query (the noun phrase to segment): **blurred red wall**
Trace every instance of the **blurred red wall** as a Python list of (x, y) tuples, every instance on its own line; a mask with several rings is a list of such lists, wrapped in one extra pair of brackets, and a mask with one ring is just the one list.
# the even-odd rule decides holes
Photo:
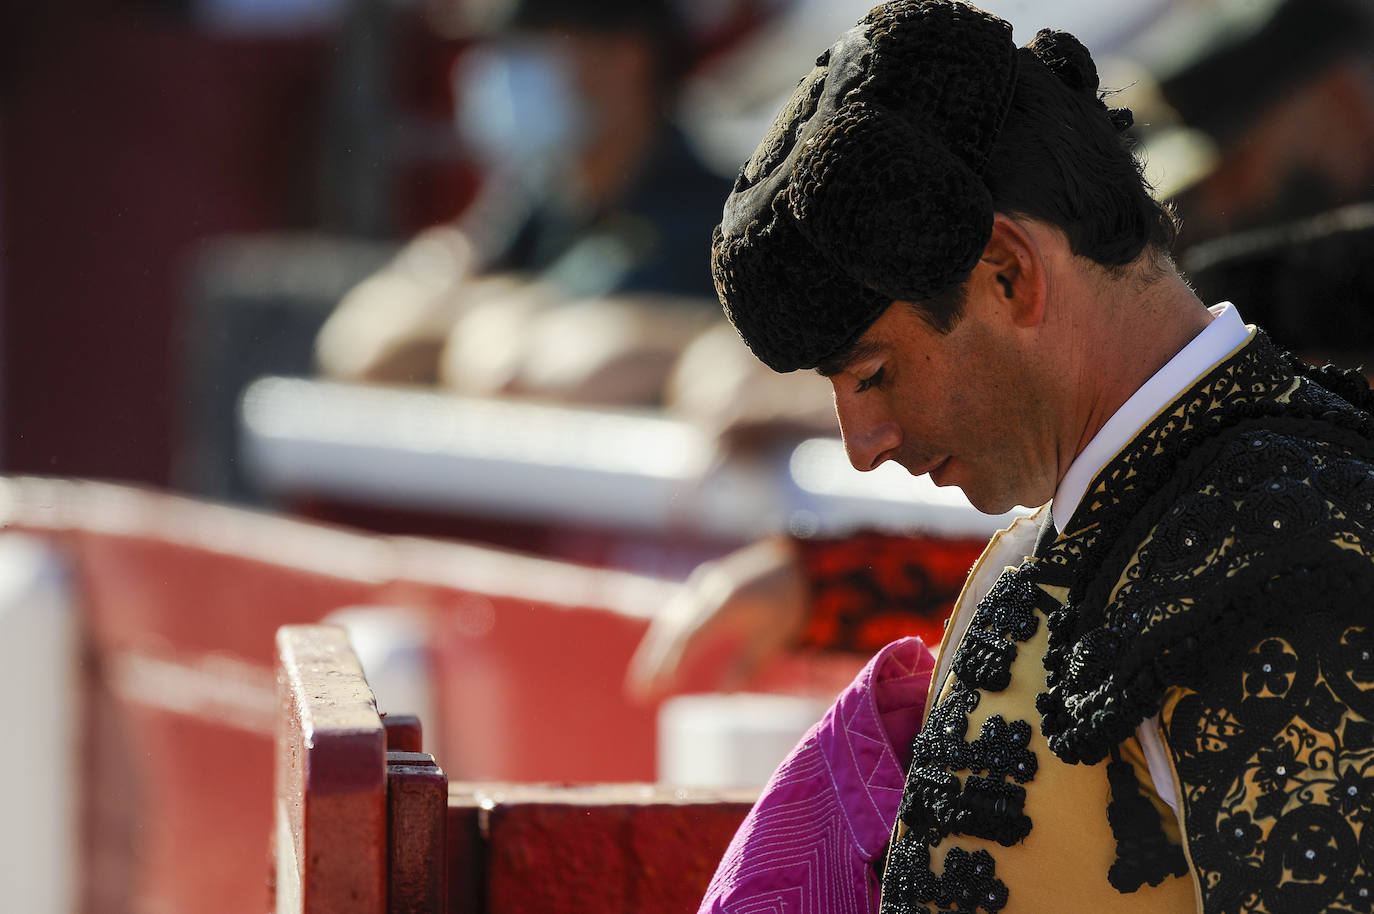
[[(0, 36), (0, 424), (0, 467), (8, 471), (109, 478), (164, 484), (169, 478), (178, 392), (176, 344), (187, 257), (202, 240), (219, 234), (289, 229), (347, 229), (322, 219), (317, 172), (324, 134), (321, 125), (339, 50), (336, 33), (326, 29), (290, 35), (211, 34), (171, 2), (84, 2), (15, 5)], [(446, 117), (446, 69), (454, 51), (413, 21), (397, 30), (396, 105)], [(451, 163), (413, 162), (392, 207), (398, 235), (454, 215), (461, 207), (466, 179)]]

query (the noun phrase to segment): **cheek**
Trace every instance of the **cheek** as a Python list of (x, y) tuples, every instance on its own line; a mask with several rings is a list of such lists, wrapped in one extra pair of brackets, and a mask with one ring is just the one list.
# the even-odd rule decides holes
[(1017, 425), (1016, 412), (1002, 395), (971, 378), (951, 380), (946, 384), (938, 420), (943, 427), (940, 432), (950, 440), (953, 446), (978, 451), (996, 451), (1009, 447)]

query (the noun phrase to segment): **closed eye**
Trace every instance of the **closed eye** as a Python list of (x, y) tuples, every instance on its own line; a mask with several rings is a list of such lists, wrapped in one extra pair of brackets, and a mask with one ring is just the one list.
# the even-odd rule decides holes
[(860, 380), (855, 391), (861, 393), (881, 384), (885, 372), (885, 368), (879, 368), (867, 377)]

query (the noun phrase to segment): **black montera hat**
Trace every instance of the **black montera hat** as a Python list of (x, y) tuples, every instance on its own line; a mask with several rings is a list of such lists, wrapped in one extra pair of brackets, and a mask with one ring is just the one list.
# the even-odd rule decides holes
[[(875, 8), (816, 61), (740, 173), (713, 238), (712, 265), (717, 291), (728, 317), (755, 355), (778, 372), (813, 366), (845, 349), (895, 300), (927, 301), (966, 279), (990, 238), (994, 207), (980, 175), (1006, 114), (1016, 81), (1017, 53), (1007, 21), (956, 0), (893, 0)], [(1071, 48), (1087, 53), (1069, 36)]]

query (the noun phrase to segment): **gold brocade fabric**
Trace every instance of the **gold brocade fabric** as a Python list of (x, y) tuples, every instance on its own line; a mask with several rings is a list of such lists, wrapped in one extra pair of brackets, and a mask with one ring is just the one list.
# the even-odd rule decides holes
[[(1374, 447), (1367, 392), (1345, 376), (1302, 371), (1260, 335), (1219, 365), (1147, 425), (1099, 474), (1061, 536), (1037, 557), (1004, 559), (1009, 567), (973, 606), (967, 590), (951, 627), (949, 668), (918, 736), (883, 885), (883, 914), (963, 914), (1028, 911), (1272, 912), (1374, 911), (1374, 574)], [(1163, 805), (1145, 765), (1136, 728), (1158, 714), (1180, 814)]]

